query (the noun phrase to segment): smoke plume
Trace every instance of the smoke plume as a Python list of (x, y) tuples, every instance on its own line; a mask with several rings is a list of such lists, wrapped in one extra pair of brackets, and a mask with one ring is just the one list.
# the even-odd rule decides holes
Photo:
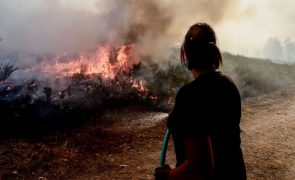
[(216, 0), (195, 1), (183, 0), (143, 0), (139, 1), (133, 0), (96, 0), (87, 2), (81, 1), (77, 1), (75, 5), (71, 2), (66, 0), (11, 0), (9, 1), (0, 1), (0, 37), (4, 38), (0, 45), (1, 51), (13, 51), (37, 54), (52, 53), (56, 54), (66, 52), (92, 51), (96, 46), (103, 42), (116, 43), (136, 42), (147, 52), (156, 58), (164, 58), (169, 52), (165, 50), (181, 42), (185, 32), (189, 26), (198, 21), (205, 21), (215, 25), (221, 22), (224, 18), (228, 16), (228, 12), (234, 10), (239, 1), (229, 0), (222, 1)]

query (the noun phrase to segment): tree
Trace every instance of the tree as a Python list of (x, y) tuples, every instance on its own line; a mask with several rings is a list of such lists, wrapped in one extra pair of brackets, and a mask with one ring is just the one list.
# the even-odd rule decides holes
[(295, 43), (290, 40), (290, 38), (287, 38), (284, 42), (284, 59), (288, 61), (293, 61), (294, 63), (295, 59)]
[(264, 56), (267, 58), (274, 60), (282, 60), (283, 58), (283, 47), (280, 41), (277, 37), (272, 37), (270, 38), (269, 38), (264, 48)]

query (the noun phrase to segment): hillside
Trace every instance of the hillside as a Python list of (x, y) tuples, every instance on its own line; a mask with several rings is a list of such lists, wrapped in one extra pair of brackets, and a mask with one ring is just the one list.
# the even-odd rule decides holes
[[(84, 105), (80, 99), (80, 104), (73, 104), (77, 101), (67, 101), (61, 104), (55, 103), (54, 98), (49, 101), (44, 100), (36, 101), (25, 104), (19, 102), (18, 96), (2, 96), (0, 103), (6, 110), (1, 109), (2, 116), (1, 121), (2, 134), (9, 132), (9, 136), (1, 137), (0, 146), (0, 178), (5, 179), (153, 179), (153, 169), (158, 166), (162, 139), (166, 128), (165, 124), (167, 115), (172, 106), (174, 96), (180, 85), (191, 80), (191, 76), (174, 59), (163, 69), (157, 65), (137, 67), (141, 68), (136, 74), (143, 78), (150, 78), (146, 85), (160, 99), (158, 102), (140, 98), (132, 91), (132, 96), (125, 94), (121, 97), (117, 93), (112, 99), (102, 98), (99, 104), (90, 104)], [(242, 147), (244, 152), (248, 175), (249, 179), (276, 179), (293, 180), (295, 176), (294, 164), (295, 160), (294, 152), (295, 146), (292, 137), (295, 137), (295, 121), (294, 108), (295, 96), (294, 91), (295, 65), (276, 64), (263, 60), (232, 55), (224, 53), (224, 64), (221, 71), (233, 78), (240, 90), (242, 97), (243, 112), (241, 124), (242, 130)], [(79, 82), (75, 81), (75, 87), (83, 90), (83, 98), (93, 97), (91, 93), (103, 91), (88, 91), (83, 89), (89, 82), (97, 83), (84, 76), (79, 76)], [(166, 161), (173, 166), (174, 162), (173, 146), (170, 142), (169, 152)], [(106, 89), (102, 92), (107, 95), (116, 91)], [(141, 76), (147, 70), (151, 70), (147, 76)], [(32, 96), (34, 91), (19, 91), (23, 93), (30, 92)], [(100, 93), (92, 99), (101, 98)], [(5, 129), (7, 121), (10, 129)], [(33, 116), (31, 120), (23, 119)], [(42, 116), (34, 115), (41, 112)], [(14, 112), (20, 113), (14, 117)], [(164, 87), (162, 82), (166, 82)]]
[(237, 85), (241, 93), (242, 97), (249, 97), (262, 94), (272, 92), (281, 89), (285, 89), (291, 85), (292, 86), (295, 82), (295, 64), (280, 64), (274, 63), (269, 60), (253, 58), (238, 55), (234, 55), (227, 53), (223, 53), (224, 65), (221, 70), (230, 76), (234, 81)]

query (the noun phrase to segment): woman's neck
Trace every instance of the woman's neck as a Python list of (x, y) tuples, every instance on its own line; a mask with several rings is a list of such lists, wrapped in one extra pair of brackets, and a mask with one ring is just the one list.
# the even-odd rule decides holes
[(204, 74), (209, 72), (213, 72), (217, 71), (213, 68), (206, 68), (202, 69), (192, 69), (191, 71), (194, 77), (195, 78), (196, 78), (202, 74)]

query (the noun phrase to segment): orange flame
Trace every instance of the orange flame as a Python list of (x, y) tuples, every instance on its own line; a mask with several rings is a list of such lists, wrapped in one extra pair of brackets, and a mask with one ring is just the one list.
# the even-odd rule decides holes
[[(97, 75), (105, 80), (116, 80), (114, 86), (118, 85), (117, 78), (122, 79), (120, 75), (130, 75), (132, 69), (135, 65), (139, 63), (139, 54), (135, 50), (135, 44), (125, 44), (115, 48), (110, 45), (106, 45), (98, 46), (94, 53), (82, 53), (74, 58), (68, 58), (72, 57), (66, 53), (62, 55), (56, 56), (55, 58), (51, 59), (44, 57), (41, 62), (40, 66), (33, 66), (29, 71), (33, 70), (40, 71), (46, 78), (50, 78), (54, 77), (58, 79), (61, 79), (65, 77), (70, 77), (76, 74), (80, 73), (91, 77)], [(137, 80), (129, 76), (127, 79), (123, 77), (127, 83), (130, 83), (131, 88), (136, 89), (140, 93), (147, 94), (149, 90), (145, 86), (145, 80)]]
[(62, 56), (58, 56), (49, 62), (45, 60), (41, 63), (40, 71), (50, 76), (54, 75), (57, 77), (71, 76), (77, 73), (83, 73), (86, 75), (99, 75), (103, 78), (108, 79), (114, 79), (118, 73), (126, 73), (130, 72), (131, 67), (139, 62), (139, 58), (138, 57), (133, 50), (133, 45), (129, 44), (125, 44), (127, 45), (122, 45), (118, 48), (114, 48), (108, 45), (102, 46), (97, 47), (95, 53), (91, 54), (82, 53), (79, 58), (68, 60), (65, 62), (62, 61)]
[(133, 79), (129, 82), (131, 83), (133, 88), (137, 89), (137, 90), (142, 93), (146, 93), (149, 91), (145, 86), (144, 87), (145, 81), (141, 80), (137, 81)]

